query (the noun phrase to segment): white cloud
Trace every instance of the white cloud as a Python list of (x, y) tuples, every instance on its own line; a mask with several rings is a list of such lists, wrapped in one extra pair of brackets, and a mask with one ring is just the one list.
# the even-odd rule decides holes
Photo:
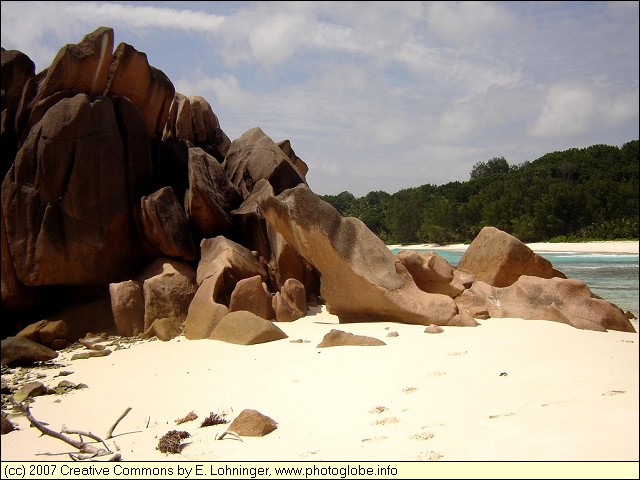
[(249, 34), (249, 42), (255, 61), (265, 66), (278, 65), (290, 58), (296, 52), (296, 42), (291, 40), (305, 35), (305, 19), (289, 13), (282, 13), (271, 17), (266, 21), (261, 22), (252, 29)]
[(448, 44), (465, 48), (475, 48), (480, 40), (494, 37), (503, 34), (514, 24), (514, 19), (503, 2), (468, 1), (458, 2), (437, 2), (428, 3), (428, 28), (430, 32)]
[(130, 5), (121, 3), (97, 2), (59, 2), (64, 4), (61, 8), (70, 16), (77, 21), (93, 22), (97, 19), (108, 24), (115, 24), (126, 25), (137, 28), (150, 28), (155, 27), (182, 30), (192, 30), (200, 32), (211, 32), (219, 29), (225, 21), (223, 16), (210, 14), (200, 11), (162, 7)]
[(597, 91), (589, 86), (576, 84), (551, 85), (542, 103), (539, 115), (528, 131), (531, 135), (538, 138), (549, 138), (578, 137), (598, 128), (605, 129), (617, 126), (624, 122), (638, 118), (638, 92), (612, 96), (608, 91)]

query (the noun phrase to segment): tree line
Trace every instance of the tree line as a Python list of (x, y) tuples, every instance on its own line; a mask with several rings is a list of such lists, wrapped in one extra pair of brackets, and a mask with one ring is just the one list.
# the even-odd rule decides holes
[(535, 160), (511, 166), (503, 156), (474, 164), (468, 181), (456, 181), (441, 185), (426, 184), (418, 187), (404, 189), (392, 194), (381, 191), (373, 191), (358, 199), (347, 190), (337, 195), (321, 195), (323, 199), (334, 206), (344, 216), (357, 217), (386, 243), (470, 243), (484, 226), (493, 226), (513, 235), (524, 242), (638, 239), (639, 225), (638, 140), (633, 140), (620, 147), (599, 144), (580, 149), (576, 148), (547, 154)]

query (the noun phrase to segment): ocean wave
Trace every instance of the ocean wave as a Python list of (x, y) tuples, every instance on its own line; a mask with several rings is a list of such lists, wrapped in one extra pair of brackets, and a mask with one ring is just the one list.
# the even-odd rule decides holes
[[(608, 269), (615, 270), (629, 270), (633, 269), (637, 270), (640, 268), (638, 264), (625, 263), (615, 264), (601, 264), (603, 263), (595, 264), (579, 264), (573, 263), (567, 266), (566, 269), (577, 270), (604, 270)], [(561, 267), (556, 267), (561, 269)]]
[(633, 262), (633, 261), (638, 262), (640, 255), (624, 253), (626, 254), (606, 253), (593, 253), (589, 254), (573, 252), (564, 252), (562, 253), (543, 253), (538, 255), (546, 258), (567, 259), (578, 261), (581, 259), (585, 259), (587, 261), (595, 259), (598, 260), (605, 259), (603, 260), (620, 261), (618, 260)]

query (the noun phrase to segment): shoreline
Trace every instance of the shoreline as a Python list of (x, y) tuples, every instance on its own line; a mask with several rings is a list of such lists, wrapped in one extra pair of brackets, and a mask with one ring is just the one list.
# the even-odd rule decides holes
[[(598, 241), (596, 242), (563, 242), (555, 243), (549, 242), (527, 243), (526, 245), (535, 252), (573, 252), (577, 253), (630, 254), (639, 255), (640, 241)], [(387, 246), (391, 249), (409, 250), (414, 249), (423, 250), (464, 251), (468, 248), (469, 244), (453, 244), (449, 245), (427, 244), (418, 244), (406, 245), (396, 244)]]

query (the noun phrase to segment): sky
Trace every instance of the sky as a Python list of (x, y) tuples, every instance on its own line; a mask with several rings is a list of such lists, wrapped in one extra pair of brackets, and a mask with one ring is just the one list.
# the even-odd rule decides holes
[(468, 180), (474, 164), (503, 156), (511, 166), (534, 160), (547, 153), (597, 144), (620, 146), (639, 137), (639, 2), (313, 2), (1, 2), (1, 43), (3, 48), (23, 51), (36, 63), (36, 72), (46, 68), (65, 44), (76, 43), (100, 26), (113, 27), (116, 46), (123, 41), (146, 53), (149, 63), (164, 72), (182, 95), (200, 95), (210, 103), (231, 141), (257, 126), (276, 142), (289, 139), (297, 155), (309, 165), (308, 184), (315, 193), (326, 196), (348, 191), (359, 197), (373, 190), (394, 193), (405, 188)]

